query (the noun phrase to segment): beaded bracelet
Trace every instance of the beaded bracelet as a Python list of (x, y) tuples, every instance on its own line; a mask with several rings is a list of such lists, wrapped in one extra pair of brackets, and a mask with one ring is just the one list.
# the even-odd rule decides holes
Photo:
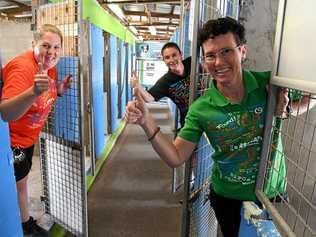
[(160, 130), (160, 127), (158, 126), (152, 136), (148, 138), (148, 141), (152, 141)]

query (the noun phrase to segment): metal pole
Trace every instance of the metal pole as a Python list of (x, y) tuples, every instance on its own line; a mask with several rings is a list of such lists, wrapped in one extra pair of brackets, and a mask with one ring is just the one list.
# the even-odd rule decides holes
[[(193, 103), (196, 93), (196, 75), (198, 75), (198, 66), (197, 64), (199, 52), (200, 51), (197, 42), (198, 31), (199, 27), (200, 13), (200, 0), (194, 0), (194, 18), (193, 23), (192, 30), (191, 53), (192, 58), (191, 63), (190, 83), (189, 106)], [(184, 195), (186, 195), (183, 200), (183, 204), (182, 227), (182, 231), (181, 236), (184, 237), (188, 236), (190, 231), (190, 223), (189, 200), (190, 185), (191, 173), (191, 158), (185, 164), (185, 174), (184, 191)]]
[(194, 19), (192, 28), (193, 36), (192, 34), (191, 49), (191, 59), (192, 57), (191, 64), (190, 83), (189, 106), (190, 105), (191, 105), (195, 99), (196, 95), (196, 75), (198, 75), (198, 68), (197, 63), (200, 49), (197, 44), (197, 39), (198, 35), (200, 14), (199, 10), (200, 0), (195, 0), (194, 13)]
[(272, 86), (268, 97), (269, 97), (267, 107), (268, 108), (267, 113), (265, 120), (265, 124), (263, 140), (262, 146), (260, 163), (259, 168), (256, 185), (256, 189), (263, 190), (264, 184), (264, 178), (266, 173), (266, 169), (269, 157), (269, 148), (271, 140), (272, 127), (272, 123), (274, 116), (274, 109), (276, 105), (277, 86)]
[(185, 4), (185, 0), (181, 0), (180, 11), (180, 32), (179, 39), (180, 37), (179, 46), (183, 54), (184, 49), (184, 45), (185, 27), (184, 20), (185, 22), (185, 10), (184, 6)]
[[(264, 184), (264, 178), (266, 173), (266, 169), (268, 160), (269, 145), (271, 141), (272, 123), (274, 116), (274, 109), (276, 105), (277, 86), (272, 86), (268, 97), (267, 108), (268, 108), (267, 115), (265, 120), (265, 124), (263, 141), (259, 168), (256, 185), (256, 189), (263, 190)], [(280, 16), (277, 20), (277, 24), (275, 40), (274, 51), (274, 60), (273, 64), (274, 66), (273, 70), (272, 75), (277, 75), (278, 71), (280, 52), (281, 45), (282, 39), (282, 34), (284, 22), (284, 16), (285, 0), (281, 0), (279, 3), (279, 12)], [(270, 79), (273, 80), (273, 78)]]
[(264, 204), (265, 207), (268, 211), (270, 215), (273, 219), (273, 224), (274, 222), (282, 234), (282, 236), (284, 235), (288, 237), (296, 237), (295, 233), (292, 231), (291, 227), (290, 227), (279, 213), (279, 211), (274, 207), (270, 201), (266, 196), (261, 190), (256, 190), (256, 195), (262, 204)]
[(90, 149), (91, 169), (91, 173), (94, 177), (95, 173), (95, 164), (96, 160), (95, 145), (95, 134), (94, 113), (93, 95), (92, 78), (92, 55), (90, 45), (91, 40), (90, 27), (89, 23), (87, 23), (88, 42), (86, 42), (88, 45), (88, 66), (89, 64), (88, 71), (88, 75), (87, 73), (88, 78), (89, 98), (88, 106), (88, 110), (90, 115), (89, 117), (90, 117), (89, 121), (90, 121), (89, 125), (90, 133)]
[[(185, 0), (181, 0), (180, 11), (180, 28), (179, 43), (179, 47), (181, 50), (183, 55), (184, 49), (184, 43), (185, 31), (184, 33), (185, 26), (184, 22), (185, 16), (184, 18), (185, 12), (184, 6), (185, 4)], [(177, 189), (177, 179), (178, 177), (177, 173), (178, 169), (183, 175), (183, 166), (180, 166), (182, 167), (172, 169), (172, 193), (175, 193)], [(179, 115), (179, 111), (180, 110), (176, 109), (175, 114), (174, 126), (173, 127), (174, 133), (174, 137), (178, 136), (177, 135)]]
[[(82, 149), (81, 154), (81, 172), (83, 176), (81, 186), (82, 184), (83, 190), (81, 191), (82, 199), (82, 226), (83, 236), (88, 237), (88, 228), (87, 193), (86, 177), (85, 168), (85, 158), (86, 154), (85, 133), (85, 126), (81, 116), (79, 116), (80, 136), (80, 141)], [(89, 52), (89, 38), (86, 38), (90, 36), (88, 25), (89, 23), (85, 22), (82, 18), (83, 14), (83, 5), (79, 0), (78, 4), (78, 8), (79, 16), (78, 15), (79, 27), (78, 31), (79, 33), (79, 39), (80, 43), (78, 47), (81, 47), (80, 49), (78, 48), (78, 52)], [(80, 114), (83, 115), (85, 112), (84, 86), (85, 77), (89, 74), (84, 68), (87, 63), (87, 54), (80, 53), (79, 58), (79, 73), (78, 71), (80, 85), (79, 86), (80, 104)], [(87, 69), (91, 71), (91, 68)]]

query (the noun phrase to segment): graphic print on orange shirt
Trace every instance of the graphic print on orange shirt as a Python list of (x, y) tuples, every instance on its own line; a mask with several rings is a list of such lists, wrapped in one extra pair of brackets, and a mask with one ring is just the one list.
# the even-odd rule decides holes
[(27, 122), (28, 120), (27, 126), (32, 129), (41, 128), (45, 122), (48, 116), (55, 101), (56, 96), (53, 96), (57, 94), (56, 86), (56, 82), (53, 80), (51, 80), (50, 87), (50, 89), (37, 98), (35, 102), (32, 105), (29, 111), (29, 112), (31, 112), (26, 114)]

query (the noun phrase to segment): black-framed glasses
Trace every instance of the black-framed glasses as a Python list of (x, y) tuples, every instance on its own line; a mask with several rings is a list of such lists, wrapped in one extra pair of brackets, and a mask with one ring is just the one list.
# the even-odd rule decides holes
[(210, 53), (203, 56), (203, 60), (206, 62), (210, 63), (214, 63), (216, 61), (217, 57), (221, 57), (222, 58), (227, 59), (233, 56), (235, 49), (242, 47), (240, 46), (242, 45), (238, 45), (234, 47), (229, 47), (223, 48), (219, 50), (215, 53)]

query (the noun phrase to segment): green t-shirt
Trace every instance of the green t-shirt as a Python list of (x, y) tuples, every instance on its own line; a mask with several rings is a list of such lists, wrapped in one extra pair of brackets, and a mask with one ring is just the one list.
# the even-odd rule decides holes
[[(267, 92), (266, 87), (270, 78), (270, 72), (251, 72), (243, 69), (243, 77), (245, 89), (245, 95), (243, 100), (240, 104), (231, 102), (224, 97), (217, 89), (214, 80), (208, 91), (194, 102), (190, 108), (185, 121), (185, 125), (178, 135), (184, 139), (196, 143), (198, 142), (203, 132), (207, 135), (215, 151), (212, 156), (214, 163), (212, 173), (212, 185), (215, 192), (220, 195), (230, 198), (240, 200), (257, 200), (254, 191), (259, 165), (266, 111)], [(266, 185), (265, 191), (268, 197), (272, 197), (276, 195), (276, 191), (283, 192), (285, 188), (285, 177), (286, 173), (283, 153), (277, 152), (274, 156), (272, 173), (269, 169), (268, 181)], [(282, 144), (278, 141), (276, 145), (279, 149)]]

